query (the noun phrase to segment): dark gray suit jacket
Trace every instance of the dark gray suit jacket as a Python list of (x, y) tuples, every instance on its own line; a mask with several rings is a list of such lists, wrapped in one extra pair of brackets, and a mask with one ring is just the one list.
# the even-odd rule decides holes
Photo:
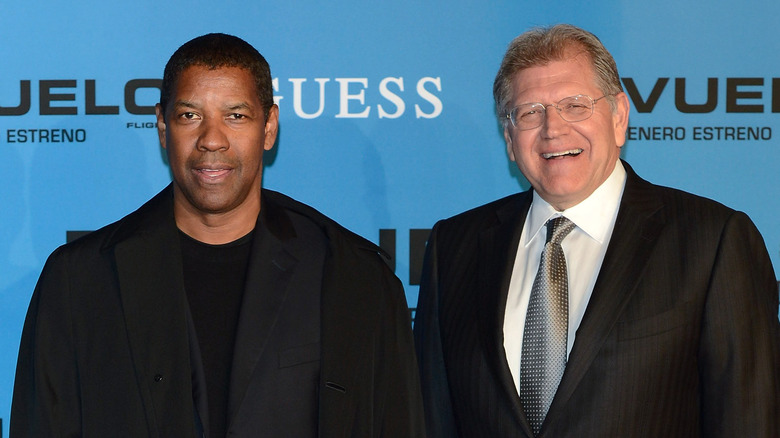
[[(184, 290), (179, 238), (173, 215), (172, 191), (170, 186), (138, 210), (111, 225), (55, 250), (47, 262), (37, 285), (24, 326), (17, 370), (10, 426), (12, 437), (194, 437), (206, 410), (203, 373), (196, 347)], [(290, 369), (319, 361), (317, 421), (320, 437), (422, 436), (422, 406), (408, 312), (401, 284), (385, 264), (376, 246), (344, 229), (314, 210), (275, 192), (264, 190), (262, 205), (271, 233), (260, 253), (275, 254), (271, 259), (251, 258), (235, 346), (228, 419), (233, 436), (285, 436), (277, 430), (263, 428), (268, 415), (280, 415), (292, 423), (301, 414), (282, 399), (285, 386), (296, 384)], [(326, 246), (321, 290), (320, 345), (314, 345), (306, 333), (281, 333), (275, 325), (276, 318), (292, 311), (298, 275), (305, 271), (306, 245), (290, 217), (304, 217), (321, 230)]]
[[(763, 240), (747, 216), (706, 199), (672, 189), (659, 187), (642, 180), (624, 162), (628, 175), (613, 234), (559, 387), (539, 436), (552, 437), (665, 437), (729, 436), (778, 437), (780, 412), (780, 332), (776, 278)], [(532, 437), (512, 380), (503, 345), (503, 321), (508, 287), (519, 238), (532, 198), (530, 191), (505, 198), (437, 223), (428, 244), (415, 326), (429, 437)]]

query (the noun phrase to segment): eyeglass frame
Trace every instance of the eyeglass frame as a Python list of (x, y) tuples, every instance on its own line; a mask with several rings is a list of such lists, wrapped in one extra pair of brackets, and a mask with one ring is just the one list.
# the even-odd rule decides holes
[[(534, 102), (524, 103), (514, 107), (506, 112), (505, 116), (510, 122), (512, 126), (520, 130), (527, 130), (534, 129), (540, 126), (544, 123), (544, 117), (547, 113), (547, 108), (551, 106), (557, 110), (559, 116), (565, 121), (569, 123), (575, 123), (589, 119), (593, 114), (595, 110), (595, 104), (606, 97), (616, 95), (613, 93), (611, 94), (605, 94), (598, 98), (594, 99), (588, 95), (584, 94), (580, 94), (564, 97), (555, 103), (551, 103), (546, 105), (540, 102)], [(591, 101), (590, 114), (585, 118), (574, 121), (567, 120), (562, 113), (563, 109), (558, 106), (563, 100), (574, 98), (579, 98), (582, 97), (586, 97)], [(517, 109), (525, 105), (531, 105), (532, 108), (535, 105), (539, 105), (543, 108), (544, 113), (540, 119), (540, 123), (536, 126), (523, 128), (518, 127), (515, 121), (515, 117), (512, 117), (512, 113), (517, 111)]]

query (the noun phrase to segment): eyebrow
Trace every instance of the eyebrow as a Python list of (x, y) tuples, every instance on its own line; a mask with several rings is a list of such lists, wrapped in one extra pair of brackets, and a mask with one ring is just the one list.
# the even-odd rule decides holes
[[(225, 107), (224, 106), (224, 110), (230, 111), (241, 110), (251, 110), (252, 106), (245, 102), (240, 102), (238, 103), (230, 104)], [(199, 109), (200, 106), (191, 101), (183, 100), (179, 100), (173, 103), (173, 108), (181, 108), (181, 107), (193, 109)]]
[(239, 102), (241, 103), (231, 104), (233, 105), (228, 105), (225, 109), (229, 111), (238, 110), (243, 110), (241, 109), (247, 110), (251, 110), (252, 108), (248, 103), (244, 102)]
[(178, 100), (173, 103), (173, 107), (176, 108), (182, 107), (195, 109), (199, 107), (195, 104), (189, 101), (182, 100)]

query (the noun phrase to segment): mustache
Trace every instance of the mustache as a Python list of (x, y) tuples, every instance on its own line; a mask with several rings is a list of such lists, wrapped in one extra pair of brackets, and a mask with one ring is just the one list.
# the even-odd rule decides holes
[(216, 151), (210, 151), (198, 156), (190, 157), (187, 161), (187, 166), (191, 168), (235, 168), (240, 166), (240, 163), (236, 160), (227, 156), (223, 153)]

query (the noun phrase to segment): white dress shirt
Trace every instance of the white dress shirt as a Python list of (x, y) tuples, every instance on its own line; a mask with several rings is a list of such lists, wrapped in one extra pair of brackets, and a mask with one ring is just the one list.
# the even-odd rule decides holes
[(577, 226), (561, 243), (566, 259), (568, 277), (569, 305), (567, 359), (575, 340), (575, 335), (583, 316), (599, 273), (614, 226), (626, 179), (626, 172), (619, 159), (615, 168), (606, 181), (587, 198), (578, 204), (563, 211), (557, 211), (534, 191), (533, 198), (521, 235), (509, 286), (504, 322), (504, 346), (515, 385), (519, 393), (522, 343), (526, 313), (533, 282), (538, 270), (541, 255), (546, 239), (546, 221), (563, 215)]

